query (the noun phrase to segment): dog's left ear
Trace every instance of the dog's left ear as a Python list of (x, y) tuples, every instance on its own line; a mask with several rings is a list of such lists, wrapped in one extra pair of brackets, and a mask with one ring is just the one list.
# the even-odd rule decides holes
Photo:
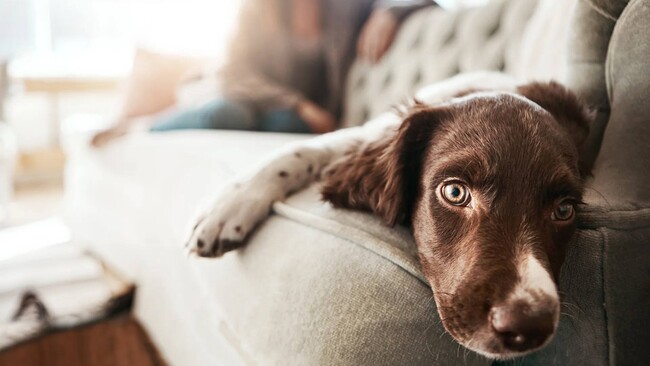
[(330, 202), (336, 207), (367, 209), (378, 215), (389, 225), (409, 222), (413, 206), (418, 195), (420, 174), (423, 160), (435, 129), (441, 119), (448, 115), (448, 107), (431, 107), (417, 105), (412, 108), (399, 128), (396, 136), (391, 135), (384, 139), (361, 149), (352, 156), (334, 165), (325, 178), (321, 191), (323, 199)]
[(534, 102), (549, 112), (568, 133), (579, 150), (582, 147), (586, 140), (589, 133), (589, 127), (595, 115), (590, 110), (573, 92), (559, 83), (552, 81), (550, 82), (534, 82), (517, 87), (517, 92), (528, 99)]

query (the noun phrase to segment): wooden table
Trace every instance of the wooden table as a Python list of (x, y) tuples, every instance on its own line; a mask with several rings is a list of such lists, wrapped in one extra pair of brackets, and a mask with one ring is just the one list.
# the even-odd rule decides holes
[(73, 329), (53, 333), (25, 343), (0, 353), (0, 366), (111, 366), (115, 365), (126, 366), (162, 366), (166, 364), (142, 327), (129, 314), (123, 314), (100, 322)]
[(22, 75), (18, 76), (11, 76), (11, 82), (20, 86), (24, 93), (47, 93), (50, 112), (50, 126), (52, 133), (50, 141), (52, 147), (59, 147), (59, 142), (60, 122), (61, 118), (60, 114), (59, 101), (60, 95), (66, 93), (74, 93), (104, 91), (113, 91), (117, 89), (121, 83), (122, 79), (118, 77), (100, 76), (57, 76)]

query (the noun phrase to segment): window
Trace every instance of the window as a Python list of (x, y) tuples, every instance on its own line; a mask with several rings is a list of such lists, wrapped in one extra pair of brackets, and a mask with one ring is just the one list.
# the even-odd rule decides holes
[(240, 0), (223, 1), (219, 0), (0, 0), (0, 54), (1, 58), (47, 57), (62, 58), (92, 54), (112, 58), (129, 57), (135, 46), (142, 46), (170, 52), (197, 55), (214, 56), (223, 53), (229, 32), (235, 23)]

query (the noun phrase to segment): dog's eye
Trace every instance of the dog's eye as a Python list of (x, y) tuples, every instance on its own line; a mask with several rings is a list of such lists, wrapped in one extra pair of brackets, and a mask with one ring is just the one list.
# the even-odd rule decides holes
[(551, 215), (551, 219), (555, 221), (567, 221), (573, 218), (575, 211), (574, 204), (571, 202), (566, 200), (559, 203), (555, 208)]
[(469, 204), (470, 198), (469, 189), (463, 184), (459, 182), (447, 182), (442, 185), (441, 190), (442, 197), (448, 202), (453, 205), (458, 206), (463, 206)]

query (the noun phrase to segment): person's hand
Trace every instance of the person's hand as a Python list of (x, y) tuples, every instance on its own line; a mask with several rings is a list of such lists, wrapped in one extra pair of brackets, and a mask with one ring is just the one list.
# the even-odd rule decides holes
[(333, 131), (336, 126), (336, 120), (330, 113), (314, 103), (308, 100), (304, 100), (299, 102), (296, 109), (298, 114), (310, 127), (314, 133), (325, 133)]
[(372, 13), (362, 28), (357, 45), (357, 52), (358, 56), (372, 63), (378, 62), (390, 47), (393, 41), (398, 28), (398, 21), (394, 15), (389, 11), (385, 9), (375, 9)]

